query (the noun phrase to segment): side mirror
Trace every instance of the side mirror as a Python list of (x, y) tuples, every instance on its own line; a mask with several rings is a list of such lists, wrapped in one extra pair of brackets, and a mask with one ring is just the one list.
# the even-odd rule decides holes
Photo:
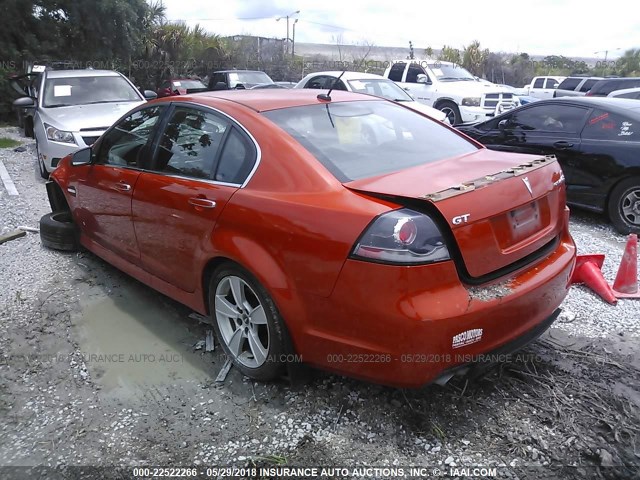
[(425, 74), (418, 74), (416, 79), (416, 83), (426, 84), (430, 84), (431, 83), (429, 80), (428, 76)]
[(224, 82), (220, 81), (215, 84), (213, 89), (214, 91), (223, 90), (227, 90), (227, 84)]
[(157, 97), (157, 93), (151, 90), (144, 90), (143, 94), (145, 98), (145, 99), (150, 100), (156, 99)]
[(246, 89), (245, 85), (241, 83), (238, 83), (235, 87), (235, 89)]
[(13, 106), (16, 107), (31, 107), (35, 106), (35, 103), (33, 98), (29, 97), (22, 97), (17, 99), (13, 102)]
[(72, 154), (71, 165), (76, 166), (83, 165), (87, 165), (92, 163), (93, 156), (91, 147), (88, 147), (77, 151)]
[(507, 120), (509, 119), (503, 119), (498, 123), (498, 127), (501, 132), (503, 132), (507, 129), (509, 121)]

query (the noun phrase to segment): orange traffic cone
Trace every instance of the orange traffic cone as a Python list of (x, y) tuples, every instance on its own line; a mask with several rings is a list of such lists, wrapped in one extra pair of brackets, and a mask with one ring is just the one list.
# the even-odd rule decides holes
[(618, 298), (640, 298), (640, 294), (637, 281), (637, 248), (638, 240), (636, 234), (630, 234), (628, 240), (624, 253), (613, 287), (614, 294)]
[(617, 303), (617, 299), (613, 291), (603, 276), (601, 269), (606, 255), (600, 254), (593, 255), (578, 255), (576, 259), (576, 265), (571, 278), (571, 283), (584, 283), (603, 299), (611, 304)]

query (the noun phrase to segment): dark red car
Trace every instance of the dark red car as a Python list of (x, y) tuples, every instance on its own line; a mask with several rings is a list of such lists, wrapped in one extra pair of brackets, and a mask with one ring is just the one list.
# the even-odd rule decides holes
[(294, 352), (310, 365), (384, 384), (415, 387), (449, 378), (483, 355), (510, 352), (533, 340), (551, 325), (568, 290), (576, 250), (569, 232), (562, 171), (554, 158), (491, 151), (453, 129), (405, 107), (379, 98), (345, 92), (333, 92), (329, 98), (313, 90), (273, 90), (224, 91), (152, 101), (131, 111), (89, 148), (64, 158), (46, 186), (54, 212), (41, 220), (41, 235), (44, 245), (71, 249), (82, 246), (151, 287), (212, 318), (220, 343), (242, 373), (264, 381), (275, 377)]
[(167, 96), (183, 95), (207, 91), (207, 87), (198, 79), (179, 78), (177, 79), (169, 79), (164, 81), (157, 90), (158, 98), (169, 97)]

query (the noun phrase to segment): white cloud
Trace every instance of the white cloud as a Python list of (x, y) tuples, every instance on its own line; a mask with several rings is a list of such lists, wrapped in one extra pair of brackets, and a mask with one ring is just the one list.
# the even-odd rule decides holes
[(169, 20), (184, 19), (190, 26), (198, 22), (211, 32), (223, 35), (246, 34), (285, 38), (287, 23), (283, 20), (276, 22), (275, 18), (300, 10), (296, 27), (296, 40), (302, 42), (333, 43), (332, 38), (341, 33), (346, 42), (353, 43), (366, 40), (381, 46), (407, 46), (410, 40), (420, 49), (430, 46), (439, 50), (444, 44), (459, 48), (477, 39), (482, 46), (493, 51), (524, 52), (534, 55), (557, 55), (591, 57), (604, 57), (606, 49), (610, 59), (618, 56), (626, 49), (640, 46), (629, 42), (640, 41), (640, 19), (632, 10), (601, 3), (595, 11), (595, 5), (576, 0), (537, 0), (533, 2), (508, 2), (503, 0), (422, 2), (375, 0), (360, 2), (341, 0), (325, 0), (321, 2), (277, 0), (229, 0), (225, 2), (209, 2), (202, 0), (164, 0)]

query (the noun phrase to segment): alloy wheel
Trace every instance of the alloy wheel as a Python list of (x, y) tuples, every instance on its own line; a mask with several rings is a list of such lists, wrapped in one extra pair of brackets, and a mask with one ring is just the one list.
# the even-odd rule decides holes
[(270, 332), (264, 307), (250, 285), (238, 276), (226, 276), (219, 281), (216, 288), (215, 301), (215, 315), (221, 338), (237, 362), (249, 368), (258, 368), (266, 362), (269, 354), (270, 340)]
[(629, 191), (620, 199), (620, 209), (622, 217), (631, 224), (636, 226), (640, 226), (640, 187), (629, 189)]

